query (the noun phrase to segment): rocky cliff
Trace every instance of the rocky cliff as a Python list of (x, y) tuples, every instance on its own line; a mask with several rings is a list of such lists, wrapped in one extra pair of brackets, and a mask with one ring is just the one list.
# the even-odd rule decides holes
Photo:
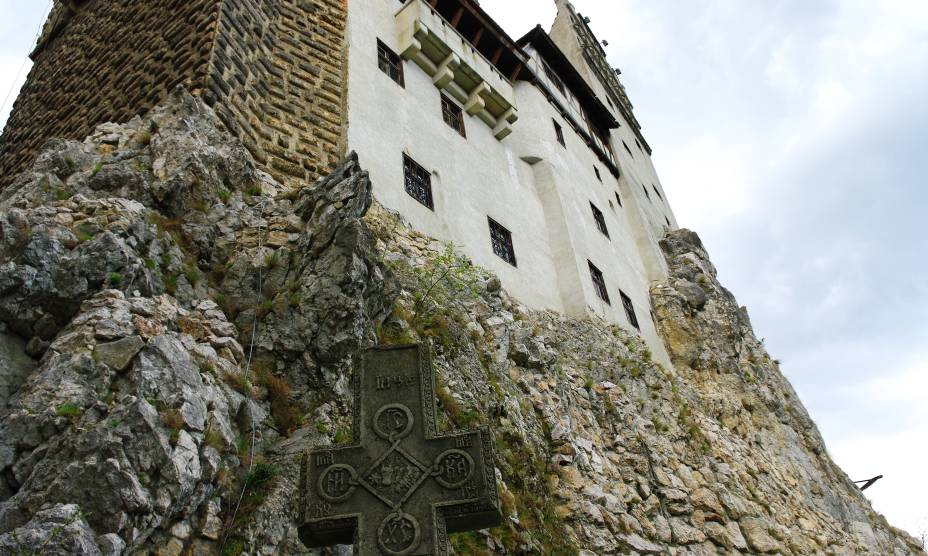
[(497, 280), (447, 248), (408, 229), (400, 217), (372, 204), (369, 178), (350, 156), (333, 174), (304, 189), (288, 190), (257, 169), (246, 149), (218, 128), (213, 112), (181, 89), (163, 106), (125, 124), (105, 124), (83, 142), (52, 141), (30, 169), (0, 194), (0, 554), (311, 554), (297, 540), (299, 456), (311, 446), (350, 441), (349, 377), (360, 350), (376, 343), (427, 342), (431, 347), (439, 380), (440, 419), (446, 428), (488, 423), (495, 433), (504, 524), (489, 531), (456, 535), (452, 541), (458, 554), (923, 554), (913, 539), (887, 525), (830, 459), (813, 422), (753, 333), (746, 313), (716, 280), (714, 268), (695, 234), (680, 229), (662, 242), (672, 277), (652, 290), (653, 308), (675, 366), (669, 370), (652, 361), (643, 341), (618, 327), (527, 309), (508, 296)]

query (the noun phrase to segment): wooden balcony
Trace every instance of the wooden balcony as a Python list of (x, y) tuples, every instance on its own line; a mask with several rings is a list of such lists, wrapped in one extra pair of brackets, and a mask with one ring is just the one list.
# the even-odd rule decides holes
[(413, 61), (431, 77), (434, 85), (459, 102), (467, 113), (478, 118), (491, 128), (495, 137), (500, 141), (512, 132), (512, 126), (518, 118), (512, 81), (506, 76), (432, 6), (424, 0), (408, 0), (395, 16), (400, 29), (400, 54), (404, 59)]

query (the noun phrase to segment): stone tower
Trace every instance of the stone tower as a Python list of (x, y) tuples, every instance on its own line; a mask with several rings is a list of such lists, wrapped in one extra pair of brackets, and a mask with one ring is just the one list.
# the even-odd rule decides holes
[(35, 63), (0, 139), (0, 189), (29, 166), (44, 142), (53, 137), (81, 140), (99, 123), (124, 121), (147, 112), (178, 85), (183, 85), (214, 107), (225, 126), (247, 146), (261, 167), (283, 183), (311, 182), (337, 161), (344, 152), (345, 50), (346, 0), (165, 0), (138, 2), (126, 0), (57, 0), (31, 57)]

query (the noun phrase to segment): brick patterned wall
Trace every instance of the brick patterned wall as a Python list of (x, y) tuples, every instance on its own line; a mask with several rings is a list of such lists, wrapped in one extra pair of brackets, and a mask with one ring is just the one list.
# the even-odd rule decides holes
[(217, 112), (224, 125), (245, 143), (262, 168), (279, 180), (292, 185), (308, 185), (335, 165), (344, 153), (346, 142), (346, 43), (347, 0), (70, 0), (60, 3), (51, 16), (34, 57), (35, 63), (0, 140), (0, 190), (29, 165), (45, 141), (53, 137), (81, 139), (105, 121), (125, 121), (154, 107), (178, 84), (185, 84), (193, 93), (201, 92)]
[(282, 183), (306, 184), (325, 174), (339, 161), (345, 151), (346, 50), (345, 37), (347, 13), (346, 0), (226, 0), (223, 5), (206, 98), (229, 129), (242, 140), (262, 167)]
[(0, 188), (10, 183), (15, 175), (27, 168), (47, 139), (54, 137), (81, 139), (90, 133), (96, 125), (108, 121), (124, 121), (145, 112), (162, 100), (171, 89), (182, 83), (192, 90), (205, 86), (220, 0), (87, 0), (61, 21), (62, 6), (58, 6), (52, 16), (58, 20), (59, 28), (53, 38), (48, 24), (39, 48), (33, 54), (35, 63), (17, 100), (0, 141)]

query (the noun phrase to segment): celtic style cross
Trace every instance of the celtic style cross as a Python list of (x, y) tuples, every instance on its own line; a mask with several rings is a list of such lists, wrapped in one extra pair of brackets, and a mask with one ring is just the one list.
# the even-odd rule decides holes
[(361, 368), (355, 371), (352, 387), (354, 396), (353, 445), (315, 449), (303, 459), (300, 538), (307, 547), (353, 543), (356, 555), (448, 555), (448, 533), (485, 528), (500, 524), (500, 514), (496, 486), (492, 438), (487, 427), (438, 436), (436, 425), (434, 379), (428, 354), (422, 347), (414, 345), (369, 350), (365, 354)]

